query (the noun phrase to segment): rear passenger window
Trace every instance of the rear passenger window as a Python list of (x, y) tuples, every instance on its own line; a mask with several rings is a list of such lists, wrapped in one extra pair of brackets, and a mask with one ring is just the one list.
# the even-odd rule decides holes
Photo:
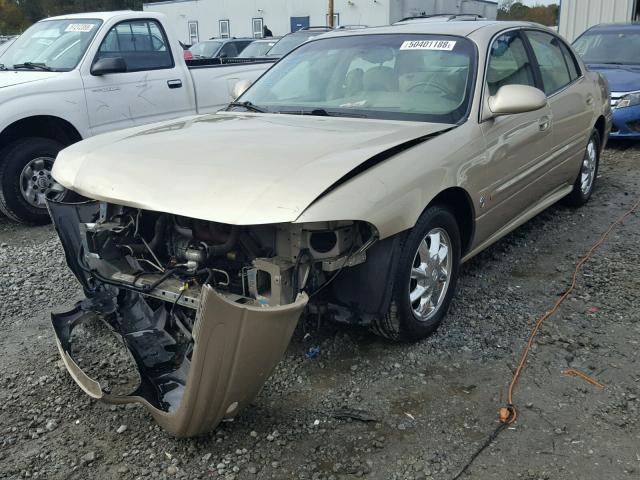
[(567, 63), (569, 70), (571, 81), (572, 81), (580, 77), (581, 73), (579, 69), (577, 61), (574, 55), (566, 45), (562, 42), (560, 42), (560, 46)]
[(129, 72), (170, 68), (174, 65), (170, 50), (168, 47), (166, 37), (157, 22), (152, 20), (136, 20), (119, 23), (110, 30), (103, 41), (96, 56), (95, 62), (101, 58), (123, 57), (125, 61)]
[(573, 75), (571, 74), (568, 60), (562, 50), (562, 43), (557, 37), (543, 32), (533, 31), (529, 31), (527, 34), (539, 66), (544, 86), (544, 90), (547, 95), (552, 94), (563, 88), (570, 83), (573, 79), (577, 78), (577, 71), (573, 63)]
[(523, 41), (518, 31), (513, 31), (504, 34), (496, 38), (491, 47), (487, 73), (487, 79), (490, 95), (494, 95), (502, 86), (515, 84), (531, 86), (535, 87), (535, 79), (532, 66)]

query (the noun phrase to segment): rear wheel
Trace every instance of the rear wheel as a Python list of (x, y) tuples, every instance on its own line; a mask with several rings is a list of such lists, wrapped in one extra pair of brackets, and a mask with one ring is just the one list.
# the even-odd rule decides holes
[(386, 315), (375, 322), (374, 331), (390, 339), (402, 341), (416, 341), (424, 338), (437, 329), (446, 314), (455, 291), (460, 261), (461, 247), (459, 228), (453, 213), (441, 205), (428, 208), (422, 215), (415, 226), (408, 234), (401, 247), (401, 251), (395, 273), (391, 309)]
[(581, 165), (579, 173), (575, 181), (572, 192), (566, 198), (566, 203), (572, 206), (581, 206), (589, 200), (595, 188), (599, 166), (600, 154), (600, 148), (601, 142), (599, 132), (594, 129), (587, 145)]
[(64, 148), (64, 144), (51, 139), (36, 137), (29, 137), (17, 141), (11, 144), (0, 153), (0, 210), (11, 219), (28, 224), (44, 224), (50, 221), (46, 203), (47, 199), (61, 201), (70, 194), (52, 178), (51, 172), (55, 159), (60, 150)]

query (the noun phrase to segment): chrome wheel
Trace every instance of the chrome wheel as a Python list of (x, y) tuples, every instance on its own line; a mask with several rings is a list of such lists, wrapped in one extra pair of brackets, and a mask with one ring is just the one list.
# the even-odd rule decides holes
[(580, 179), (580, 187), (583, 195), (588, 195), (594, 182), (596, 172), (598, 155), (597, 152), (597, 146), (596, 142), (592, 137), (587, 147), (581, 168)]
[(414, 259), (410, 276), (409, 297), (414, 316), (420, 321), (427, 321), (436, 313), (444, 301), (449, 285), (451, 277), (453, 257), (451, 250), (452, 246), (451, 239), (445, 230), (440, 227), (430, 230), (420, 243)]
[(51, 170), (55, 159), (51, 157), (37, 157), (26, 164), (21, 173), (20, 182), (20, 187), (22, 195), (29, 205), (38, 208), (46, 208), (46, 199), (58, 201), (63, 199), (66, 190), (60, 184), (55, 181), (51, 175)]

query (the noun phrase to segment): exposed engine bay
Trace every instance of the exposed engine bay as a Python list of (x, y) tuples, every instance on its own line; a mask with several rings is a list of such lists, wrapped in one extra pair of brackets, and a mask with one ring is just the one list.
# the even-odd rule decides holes
[[(189, 436), (212, 430), (223, 418), (234, 416), (255, 397), (284, 352), (299, 318), (308, 301), (322, 291), (346, 268), (364, 263), (367, 250), (378, 240), (375, 230), (366, 223), (349, 221), (297, 224), (234, 226), (106, 203), (63, 204), (51, 202), (48, 207), (66, 253), (68, 263), (82, 284), (87, 297), (70, 312), (52, 315), (61, 354), (72, 376), (89, 395), (114, 403), (139, 402), (145, 404), (163, 428), (179, 436)], [(136, 391), (126, 396), (113, 396), (85, 374), (72, 358), (71, 333), (76, 324), (97, 320), (105, 322), (120, 336), (131, 353), (140, 373), (141, 382)]]
[(81, 267), (96, 280), (113, 286), (131, 289), (171, 304), (175, 320), (187, 327), (192, 326), (189, 309), (196, 309), (200, 288), (204, 285), (210, 285), (227, 294), (252, 304), (275, 306), (288, 304), (294, 301), (299, 292), (306, 291), (311, 294), (324, 285), (334, 273), (344, 266), (352, 266), (365, 261), (364, 253), (375, 239), (375, 235), (366, 224), (353, 222), (331, 222), (315, 224), (291, 224), (239, 227), (102, 203), (97, 220), (80, 224), (82, 242)]

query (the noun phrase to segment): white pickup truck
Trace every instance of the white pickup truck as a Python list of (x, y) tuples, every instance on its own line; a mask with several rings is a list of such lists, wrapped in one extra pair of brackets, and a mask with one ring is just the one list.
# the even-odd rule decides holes
[(241, 80), (253, 81), (270, 66), (270, 62), (189, 66), (184, 61), (182, 47), (160, 13), (124, 11), (73, 15), (50, 18), (36, 23), (18, 38), (0, 57), (0, 210), (10, 218), (26, 223), (39, 224), (49, 222), (45, 199), (64, 200), (69, 194), (52, 179), (50, 172), (57, 153), (70, 144), (100, 133), (187, 115), (215, 112), (232, 100), (233, 87)]

